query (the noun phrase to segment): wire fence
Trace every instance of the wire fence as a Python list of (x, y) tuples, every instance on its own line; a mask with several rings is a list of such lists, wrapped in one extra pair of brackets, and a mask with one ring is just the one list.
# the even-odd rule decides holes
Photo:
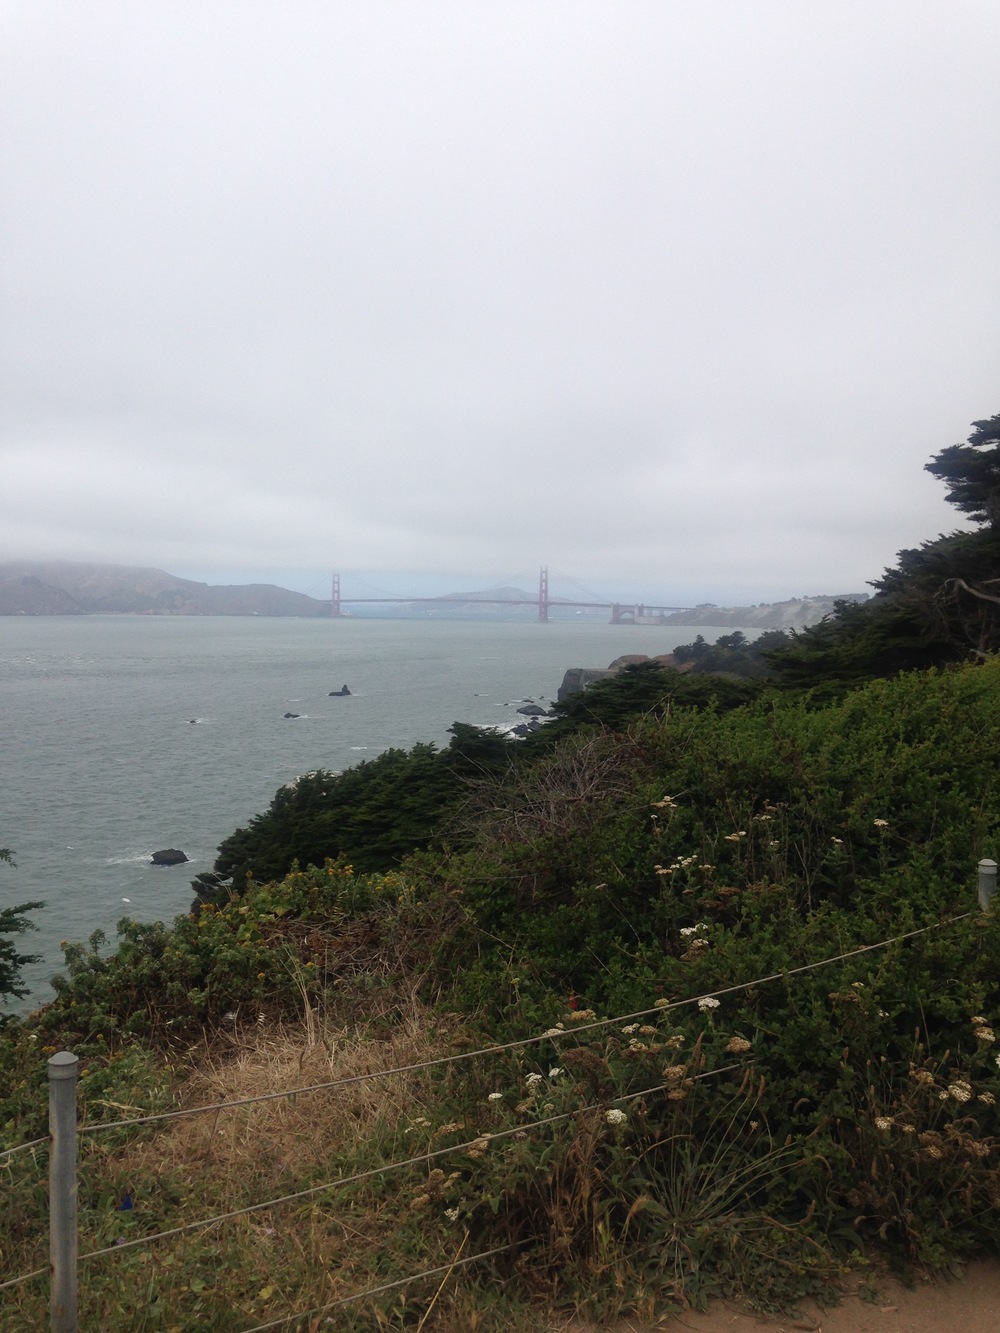
[(41, 1146), (47, 1147), (49, 1143), (49, 1136), (44, 1136), (7, 1149), (0, 1149), (0, 1157), (8, 1157)]
[[(977, 914), (973, 910), (870, 944), (864, 945), (809, 963), (682, 999), (659, 1004), (626, 1014), (550, 1028), (534, 1036), (431, 1059), (254, 1096), (115, 1121), (97, 1122), (73, 1127), (75, 1134), (127, 1129), (193, 1115), (206, 1114), (438, 1068), (530, 1048), (546, 1041), (554, 1042), (728, 996), (777, 981), (796, 977), (946, 928)], [(600, 1111), (610, 1105), (626, 1103), (667, 1091), (672, 1084), (661, 1084), (491, 1133), (478, 1133), (475, 1138), (343, 1176), (281, 1196), (183, 1224), (179, 1226), (79, 1254), (80, 1263), (214, 1226), (244, 1215), (269, 1209), (465, 1152)], [(495, 1256), (516, 1246), (503, 1246), (351, 1295), (317, 1308), (248, 1329), (245, 1333), (257, 1333), (309, 1316)], [(51, 1264), (0, 1283), (0, 1292), (54, 1272)], [(750, 1067), (745, 1059), (691, 1076), (692, 1083)], [(52, 1134), (0, 1151), (3, 1158), (53, 1144)]]
[(572, 1036), (698, 1004), (705, 1000), (726, 996), (779, 980), (823, 968), (953, 924), (976, 914), (970, 911), (870, 945), (865, 945), (828, 958), (683, 999), (657, 1005), (627, 1014), (583, 1023), (574, 1023), (571, 1028), (554, 1027), (534, 1036), (414, 1063), (259, 1095), (165, 1112), (124, 1120), (92, 1123), (79, 1126), (78, 1133), (128, 1128), (181, 1117), (217, 1112), (251, 1104), (340, 1088), (367, 1081), (422, 1071), (530, 1047), (546, 1041)]
[(242, 1333), (259, 1333), (286, 1325), (298, 1319), (319, 1316), (337, 1308), (405, 1286), (424, 1279), (442, 1274), (449, 1275), (455, 1268), (469, 1265), (521, 1247), (531, 1241), (525, 1239), (475, 1255), (456, 1259), (447, 1264), (355, 1293), (317, 1307), (280, 1317), (267, 1323), (256, 1325)]
[[(124, 1242), (80, 1255), (79, 1262), (206, 1227), (243, 1215), (311, 1197), (324, 1192), (423, 1164), (573, 1119), (604, 1109), (602, 1104), (593, 1104), (498, 1131), (478, 1134), (472, 1139), (429, 1152), (425, 1151), (410, 1157), (344, 1176), (296, 1192), (189, 1223), (173, 1229)], [(670, 1087), (667, 1082), (641, 1091), (609, 1099), (615, 1104), (653, 1095)], [(700, 1080), (744, 1067), (746, 1062), (737, 1062), (692, 1076), (692, 1080)]]

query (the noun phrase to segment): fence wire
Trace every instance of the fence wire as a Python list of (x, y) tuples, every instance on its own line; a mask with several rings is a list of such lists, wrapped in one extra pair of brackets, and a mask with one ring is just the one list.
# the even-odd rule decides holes
[(273, 1321), (244, 1330), (243, 1333), (262, 1333), (301, 1318), (321, 1315), (331, 1310), (359, 1300), (378, 1295), (423, 1279), (441, 1274), (448, 1274), (456, 1268), (468, 1265), (520, 1247), (530, 1241), (522, 1240), (475, 1255), (456, 1259), (447, 1264), (431, 1269), (341, 1298), (327, 1304), (294, 1314), (283, 1316)]
[[(532, 1130), (576, 1118), (587, 1113), (604, 1109), (599, 1103), (495, 1132), (481, 1133), (471, 1140), (345, 1176), (283, 1196), (189, 1223), (145, 1237), (140, 1237), (79, 1255), (79, 1262), (136, 1247), (230, 1220), (236, 1217), (304, 1199), (329, 1190), (360, 1182), (481, 1146), (486, 1147), (496, 1141), (527, 1133)], [(627, 1102), (668, 1089), (673, 1084), (666, 1083), (611, 1099), (614, 1103)], [(739, 1068), (748, 1068), (748, 1062), (738, 1062), (692, 1076), (692, 1082)]]
[(43, 1145), (47, 1148), (50, 1142), (49, 1136), (45, 1136), (10, 1148), (0, 1149), (0, 1157), (7, 1157)]
[[(551, 1028), (542, 1034), (477, 1050), (348, 1077), (309, 1086), (122, 1121), (104, 1122), (78, 1127), (78, 1133), (129, 1127), (192, 1115), (211, 1112), (345, 1086), (502, 1053), (635, 1020), (751, 989), (771, 982), (801, 975), (946, 927), (978, 914), (972, 910), (930, 925), (810, 963), (709, 992), (619, 1016), (576, 1025), (571, 1028)], [(593, 1105), (507, 1130), (481, 1135), (470, 1141), (345, 1177), (274, 1199), (80, 1255), (81, 1261), (143, 1245), (296, 1200), (471, 1148), (485, 1139), (491, 1142), (603, 1108)], [(1, 1291), (50, 1272), (43, 1267), (0, 1284)], [(0, 1152), (0, 1156), (7, 1156), (50, 1143), (48, 1136)], [(668, 1083), (611, 1100), (624, 1103), (667, 1089)], [(694, 1076), (698, 1081), (748, 1064), (726, 1066)]]
[(625, 1015), (576, 1024), (569, 1028), (551, 1028), (538, 1035), (488, 1047), (387, 1069), (349, 1076), (312, 1085), (125, 1120), (101, 1122), (79, 1126), (78, 1133), (127, 1128), (192, 1115), (210, 1113), (266, 1101), (344, 1087), (371, 1080), (419, 1071), (525, 1048), (546, 1041), (574, 1035), (700, 1003), (704, 1000), (729, 995), (775, 981), (813, 971), (947, 926), (977, 914), (971, 911), (870, 945), (865, 945), (832, 957), (684, 999), (657, 1005)]
[(47, 1266), (6, 1281), (0, 1284), (0, 1291), (22, 1284), (39, 1276), (50, 1274), (50, 1268)]

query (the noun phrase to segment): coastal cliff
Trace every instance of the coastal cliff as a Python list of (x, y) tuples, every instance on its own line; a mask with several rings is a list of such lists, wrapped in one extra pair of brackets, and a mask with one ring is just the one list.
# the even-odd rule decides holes
[(668, 626), (707, 626), (746, 629), (773, 630), (803, 629), (834, 613), (835, 603), (839, 601), (866, 602), (870, 594), (854, 592), (797, 598), (775, 603), (761, 603), (746, 607), (730, 607), (702, 606), (664, 616), (658, 623)]

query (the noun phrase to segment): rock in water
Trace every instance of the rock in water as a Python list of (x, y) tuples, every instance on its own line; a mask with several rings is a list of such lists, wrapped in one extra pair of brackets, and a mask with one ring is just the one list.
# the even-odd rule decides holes
[(339, 690), (329, 692), (328, 697), (341, 697), (350, 696), (351, 692), (345, 683)]
[(152, 856), (152, 864), (163, 866), (171, 866), (187, 862), (189, 859), (185, 853), (178, 849), (165, 849), (154, 852)]

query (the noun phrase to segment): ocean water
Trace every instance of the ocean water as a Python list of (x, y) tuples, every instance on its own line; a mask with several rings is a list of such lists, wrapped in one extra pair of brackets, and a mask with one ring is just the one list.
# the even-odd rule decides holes
[[(518, 620), (180, 618), (103, 616), (0, 619), (0, 845), (13, 849), (17, 868), (0, 866), (0, 906), (40, 899), (47, 905), (31, 915), (39, 930), (18, 938), (20, 947), (43, 957), (23, 973), (32, 994), (18, 1009), (50, 998), (49, 977), (62, 966), (61, 940), (83, 939), (100, 927), (113, 939), (118, 919), (169, 920), (190, 906), (192, 875), (211, 868), (219, 841), (268, 805), (278, 786), (317, 766), (337, 771), (391, 748), (429, 741), (444, 745), (453, 720), (505, 728), (518, 720), (516, 709), (523, 700), (552, 701), (567, 667), (604, 666), (623, 653), (661, 654), (701, 633), (711, 640), (727, 630), (606, 625), (588, 617), (544, 625)], [(190, 863), (169, 869), (151, 866), (151, 853), (170, 846), (185, 850)], [(353, 693), (344, 699), (327, 697), (346, 683)]]

